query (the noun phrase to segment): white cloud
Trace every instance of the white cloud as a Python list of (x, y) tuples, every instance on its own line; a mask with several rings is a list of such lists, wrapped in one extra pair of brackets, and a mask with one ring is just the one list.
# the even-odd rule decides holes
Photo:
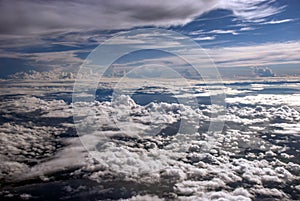
[[(84, 60), (78, 57), (76, 53), (83, 53), (87, 50), (79, 50), (59, 51), (43, 52), (27, 53), (23, 53), (15, 51), (12, 51), (0, 50), (0, 58), (21, 59), (25, 60), (27, 63), (27, 65), (38, 67), (41, 69), (47, 70), (51, 70), (56, 69), (56, 71), (62, 70), (67, 68), (67, 71), (76, 71), (81, 64), (82, 64)], [(25, 45), (27, 49), (30, 46), (23, 44), (20, 46)], [(23, 47), (18, 47), (21, 48)]]
[(239, 31), (246, 31), (255, 30), (255, 28), (251, 27), (243, 27), (239, 29), (241, 30)]
[[(287, 105), (291, 107), (299, 107), (300, 105), (300, 95), (298, 94), (287, 95), (271, 94), (260, 94), (256, 95), (252, 95), (240, 97), (230, 97), (226, 98), (226, 102), (232, 104), (238, 104), (255, 105), (259, 104), (260, 105), (270, 105), (268, 106), (277, 105)], [(284, 107), (283, 110), (287, 110), (290, 112), (289, 108)]]
[(295, 19), (284, 19), (282, 20), (274, 20), (266, 22), (261, 23), (263, 24), (278, 24), (290, 22), (295, 21)]
[(194, 31), (187, 33), (192, 36), (194, 35), (198, 35), (203, 34), (206, 32), (203, 30), (196, 30), (198, 31)]
[[(2, 124), (0, 130), (0, 158), (4, 162), (0, 164), (0, 178), (27, 179), (40, 176), (46, 181), (51, 174), (63, 170), (68, 170), (63, 173), (71, 178), (88, 178), (103, 184), (105, 179), (114, 182), (113, 178), (117, 178), (121, 186), (122, 181), (131, 182), (148, 186), (167, 184), (175, 188), (172, 195), (181, 200), (210, 200), (214, 199), (243, 200), (253, 200), (257, 195), (274, 196), (283, 199), (288, 199), (290, 195), (285, 192), (284, 187), (280, 190), (267, 188), (266, 186), (275, 182), (285, 186), (298, 181), (299, 165), (277, 159), (265, 161), (264, 157), (273, 157), (278, 153), (284, 153), (288, 148), (283, 145), (275, 146), (257, 135), (257, 131), (246, 125), (245, 130), (228, 128), (222, 133), (195, 132), (190, 134), (179, 134), (172, 136), (147, 135), (144, 132), (157, 124), (160, 128), (173, 123), (179, 119), (178, 113), (192, 121), (200, 114), (202, 123), (208, 120), (210, 114), (216, 112), (218, 106), (203, 106), (203, 110), (194, 110), (181, 104), (159, 103), (154, 103), (144, 106), (138, 105), (129, 96), (122, 96), (114, 102), (106, 102), (78, 103), (78, 113), (81, 117), (80, 127), (85, 126), (89, 128), (81, 137), (87, 148), (96, 160), (88, 158), (86, 151), (78, 139), (71, 138), (65, 141), (66, 145), (59, 150), (55, 149), (53, 136), (58, 136), (66, 130), (52, 126), (39, 126), (32, 123), (30, 128), (16, 123), (10, 123)], [(271, 121), (279, 116), (289, 122), (285, 124), (272, 124), (281, 128), (294, 129), (299, 120), (299, 112), (289, 107), (280, 105), (285, 103), (282, 96), (278, 97), (266, 96), (248, 96), (244, 99), (226, 99), (234, 105), (229, 105), (227, 117), (236, 128), (249, 120), (254, 125), (261, 123), (261, 120)], [(37, 110), (43, 113), (36, 118), (50, 117), (64, 118), (71, 115), (70, 106), (63, 101), (48, 101), (26, 96), (2, 102), (0, 110), (5, 114), (17, 117)], [(46, 160), (38, 160), (38, 164), (31, 168), (21, 160), (29, 160), (38, 156), (40, 152), (46, 154)], [(128, 200), (160, 200), (156, 195), (147, 195), (147, 188), (144, 195), (134, 196)], [(212, 135), (216, 143), (211, 144), (211, 149), (203, 151), (203, 147), (208, 146), (207, 140)], [(241, 157), (241, 153), (245, 150), (243, 146), (248, 146), (255, 152)], [(240, 107), (240, 103), (252, 103), (259, 106)], [(87, 110), (95, 111), (96, 116), (85, 116)], [(240, 188), (232, 189), (231, 185), (237, 183), (241, 184)], [(125, 129), (117, 130), (115, 125), (120, 125)], [(234, 116), (239, 117), (241, 121), (235, 122)], [(255, 154), (258, 150), (261, 154)]]
[(159, 196), (147, 195), (136, 195), (138, 196), (134, 196), (128, 199), (121, 199), (118, 201), (162, 201), (166, 200), (158, 197)]
[(213, 61), (219, 65), (217, 66), (227, 67), (250, 66), (264, 65), (281, 64), (287, 64), (300, 63), (299, 55), (300, 55), (300, 41), (288, 41), (290, 42), (276, 43), (268, 43), (255, 45), (226, 47), (216, 48), (207, 49), (208, 54), (212, 57)]
[(269, 197), (267, 196), (272, 196), (272, 198), (280, 198), (287, 197), (285, 193), (284, 194), (281, 190), (274, 188), (254, 188), (252, 189), (254, 193), (264, 196)]
[(216, 39), (215, 38), (215, 36), (205, 36), (203, 37), (199, 37), (193, 38), (193, 40), (198, 41), (212, 40)]
[(209, 31), (208, 33), (221, 34), (227, 34), (238, 35), (238, 33), (234, 30), (211, 30), (213, 31)]
[[(238, 0), (215, 0), (211, 1), (201, 0), (195, 0), (175, 1), (169, 0), (161, 2), (156, 0), (142, 3), (138, 0), (130, 1), (98, 1), (94, 0), (86, 1), (79, 0), (73, 1), (13, 1), (5, 0), (1, 2), (0, 11), (0, 32), (1, 44), (0, 57), (4, 58), (21, 59), (28, 61), (28, 64), (34, 66), (47, 66), (51, 68), (58, 68), (64, 64), (68, 64), (69, 68), (73, 68), (80, 65), (82, 61), (77, 55), (81, 51), (43, 52), (29, 53), (19, 52), (19, 48), (23, 49), (34, 46), (38, 49), (48, 48), (54, 45), (62, 45), (72, 47), (77, 47), (83, 44), (88, 45), (96, 44), (105, 40), (106, 36), (93, 30), (112, 30), (127, 29), (135, 27), (148, 26), (152, 26), (166, 27), (186, 24), (205, 13), (219, 8), (233, 11), (234, 16), (247, 21), (257, 21), (264, 22), (264, 18), (271, 16), (282, 11), (284, 7), (277, 7), (270, 2), (265, 0), (246, 1)], [(202, 35), (204, 31), (201, 30), (191, 33), (191, 35), (200, 35), (194, 39), (202, 42), (213, 41), (216, 36)], [(210, 34), (230, 34), (235, 35), (239, 34), (238, 30), (212, 30)], [(233, 67), (240, 64), (248, 65), (252, 64), (252, 61), (245, 60), (241, 57), (242, 62), (236, 61), (232, 61)], [(117, 42), (121, 43), (138, 42), (137, 40), (124, 39)], [(291, 19), (277, 21), (272, 21), (268, 23), (281, 23), (293, 20)], [(299, 61), (288, 60), (282, 63), (294, 63)], [(176, 43), (170, 43), (165, 45), (176, 47)], [(242, 32), (250, 29), (242, 28)], [(236, 57), (226, 57), (226, 60)]]
[(276, 124), (272, 124), (271, 126), (276, 128), (277, 129), (273, 131), (275, 132), (273, 133), (280, 134), (295, 135), (297, 135), (295, 136), (300, 135), (300, 126), (299, 124), (283, 123), (274, 123)]
[[(300, 41), (292, 41), (272, 43), (266, 43), (249, 45), (209, 48), (205, 49), (201, 55), (192, 48), (184, 44), (180, 38), (176, 38), (176, 41), (166, 41), (160, 44), (156, 43), (152, 43), (160, 36), (154, 36), (147, 39), (143, 39), (144, 45), (137, 44), (137, 47), (146, 48), (164, 48), (173, 49), (180, 54), (187, 55), (192, 61), (200, 66), (208, 65), (207, 60), (209, 57), (216, 63), (218, 67), (231, 67), (250, 66), (282, 64), (293, 64), (300, 63), (300, 59), (298, 55), (300, 55)], [(234, 30), (213, 30), (208, 33), (215, 34), (240, 34)], [(173, 61), (176, 66), (184, 64), (178, 58), (176, 62), (171, 56), (167, 58), (159, 58), (155, 61)], [(215, 36), (198, 36), (193, 39), (198, 40), (207, 41), (215, 39)], [(136, 35), (135, 37), (126, 40), (129, 45), (131, 40), (133, 44), (142, 40), (140, 36)], [(143, 63), (140, 59), (139, 61), (140, 65)], [(130, 65), (128, 63), (123, 65)], [(144, 63), (148, 61), (146, 59)]]
[(248, 21), (255, 22), (264, 20), (264, 18), (274, 15), (283, 11), (284, 7), (276, 7), (271, 4), (275, 2), (274, 1), (262, 0), (254, 0), (250, 1), (244, 0), (222, 0), (217, 3), (217, 7), (225, 9), (232, 10), (233, 14), (243, 20)]
[[(221, 191), (203, 192), (199, 191), (197, 195), (191, 196), (181, 196), (179, 197), (181, 201), (208, 201), (212, 200), (237, 201), (241, 200), (246, 201), (250, 201), (252, 196), (251, 195), (246, 189), (240, 188), (238, 188), (233, 191), (234, 192)], [(187, 186), (186, 190), (189, 191), (188, 187)]]
[[(225, 47), (213, 48), (209, 48), (205, 49), (212, 61), (216, 63), (218, 67), (229, 67), (252, 66), (262, 65), (287, 64), (295, 64), (300, 63), (300, 59), (298, 55), (300, 55), (300, 41), (288, 41), (290, 42), (276, 43), (267, 43), (255, 45), (237, 46)], [(199, 64), (199, 66), (206, 62), (206, 58), (194, 56), (193, 59), (194, 62)], [(193, 50), (186, 51), (183, 47), (182, 50), (180, 49), (177, 51), (185, 51), (185, 53), (189, 55), (193, 55)], [(169, 58), (175, 63), (179, 62), (179, 60), (175, 61), (175, 59)], [(177, 65), (183, 64), (182, 62)]]

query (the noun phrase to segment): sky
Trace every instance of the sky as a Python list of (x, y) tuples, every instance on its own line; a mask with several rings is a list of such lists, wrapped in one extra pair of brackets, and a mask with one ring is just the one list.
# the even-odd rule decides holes
[[(141, 28), (161, 28), (177, 32), (193, 39), (204, 49), (218, 67), (243, 67), (264, 66), (286, 68), (300, 68), (300, 17), (299, 13), (300, 5), (299, 0), (185, 0), (144, 1), (136, 0), (104, 0), (100, 1), (94, 0), (53, 1), (31, 0), (24, 1), (20, 0), (0, 0), (0, 77), (4, 77), (17, 72), (33, 70), (42, 71), (66, 71), (76, 72), (91, 51), (106, 40), (118, 34)], [(119, 62), (124, 65), (133, 64), (142, 60), (150, 61), (162, 55), (139, 53), (136, 57), (132, 56)]]

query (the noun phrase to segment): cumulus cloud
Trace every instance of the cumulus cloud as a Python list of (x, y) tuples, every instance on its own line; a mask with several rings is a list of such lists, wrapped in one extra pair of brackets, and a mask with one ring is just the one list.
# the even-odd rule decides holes
[(230, 97), (226, 98), (226, 102), (229, 103), (234, 104), (234, 103), (238, 104), (242, 104), (257, 105), (257, 104), (264, 105), (270, 105), (268, 106), (277, 105), (288, 105), (294, 107), (299, 106), (300, 95), (298, 94), (289, 95), (269, 94), (259, 94), (256, 96), (253, 95), (241, 97)]
[(121, 199), (118, 201), (164, 201), (164, 199), (157, 197), (159, 196), (147, 195), (136, 195), (138, 196), (134, 196), (128, 199)]
[[(55, 175), (60, 175), (60, 170), (69, 180), (82, 178), (91, 182), (99, 182), (102, 192), (108, 193), (114, 185), (119, 185), (126, 192), (136, 190), (134, 194), (124, 198), (128, 200), (163, 200), (167, 197), (172, 199), (187, 200), (251, 200), (261, 196), (283, 200), (289, 200), (300, 187), (293, 184), (299, 183), (299, 167), (297, 155), (293, 154), (291, 136), (284, 134), (284, 138), (276, 139), (277, 134), (282, 134), (288, 130), (299, 130), (299, 112), (284, 102), (281, 94), (279, 98), (275, 95), (247, 96), (244, 100), (239, 93), (236, 98), (227, 99), (228, 104), (228, 110), (224, 118), (228, 120), (222, 132), (207, 132), (179, 133), (172, 135), (153, 134), (151, 126), (170, 126), (181, 118), (185, 117), (191, 121), (200, 116), (200, 126), (208, 122), (210, 114), (215, 113), (220, 106), (216, 105), (201, 105), (202, 110), (195, 110), (182, 104), (162, 103), (152, 103), (143, 106), (138, 104), (128, 96), (122, 96), (111, 102), (106, 101), (102, 102), (94, 101), (90, 103), (82, 102), (77, 103), (77, 111), (80, 116), (79, 125), (85, 132), (80, 136), (86, 147), (82, 146), (79, 140), (71, 137), (67, 140), (63, 140), (61, 136), (72, 125), (58, 120), (71, 116), (70, 105), (61, 100), (43, 100), (37, 97), (21, 96), (12, 96), (0, 103), (1, 118), (14, 122), (3, 123), (0, 128), (0, 157), (2, 162), (0, 166), (0, 178), (22, 180), (40, 177), (45, 183), (55, 180)], [(51, 118), (57, 122), (51, 126), (41, 126), (42, 118)], [(89, 193), (91, 189), (82, 182), (81, 190), (73, 191), (75, 195), (84, 191)], [(272, 136), (266, 137), (272, 130), (268, 127), (268, 122), (277, 129), (272, 142)], [(95, 111), (95, 116), (85, 115), (87, 110)], [(59, 148), (55, 147), (58, 142), (65, 142), (65, 146)], [(250, 126), (262, 127), (262, 131), (258, 132)], [(25, 123), (17, 118), (23, 115)], [(29, 123), (31, 117), (39, 120)], [(210, 144), (209, 137), (214, 138), (214, 143)], [(279, 119), (285, 122), (273, 123)], [(216, 115), (215, 121), (222, 117)], [(73, 185), (66, 190), (75, 189)], [(202, 87), (192, 86), (200, 90)], [(171, 191), (166, 194), (164, 189)], [(125, 189), (130, 185), (130, 191)], [(149, 93), (156, 92), (150, 89)], [(151, 134), (146, 134), (147, 129)], [(116, 127), (120, 125), (123, 129)], [(214, 86), (216, 91), (218, 87)]]
[[(21, 175), (30, 170), (30, 167), (45, 159), (52, 157), (56, 152), (58, 148), (62, 146), (63, 142), (58, 139), (60, 135), (66, 133), (70, 125), (68, 126), (63, 125), (62, 123), (66, 123), (64, 118), (70, 117), (71, 113), (70, 107), (63, 100), (45, 101), (34, 97), (25, 96), (15, 99), (6, 100), (5, 108), (1, 103), (0, 111), (1, 109), (1, 117), (6, 120), (6, 123), (3, 122), (0, 128), (0, 140), (1, 144), (0, 149), (0, 156), (3, 162), (0, 167), (0, 175), (1, 179), (17, 179), (15, 175)], [(54, 122), (52, 126), (49, 122), (51, 119), (57, 119), (61, 118), (61, 120)]]

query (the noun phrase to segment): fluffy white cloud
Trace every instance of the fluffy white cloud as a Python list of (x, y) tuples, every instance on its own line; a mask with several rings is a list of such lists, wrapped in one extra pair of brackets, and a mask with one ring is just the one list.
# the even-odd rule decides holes
[[(223, 118), (228, 120), (223, 132), (208, 132), (178, 133), (174, 135), (153, 135), (154, 127), (159, 129), (171, 126), (181, 118), (185, 117), (193, 123), (195, 118), (200, 118), (200, 126), (211, 119), (208, 117), (221, 107), (201, 105), (202, 110), (195, 110), (182, 104), (160, 103), (151, 103), (145, 106), (138, 105), (129, 96), (122, 96), (111, 102), (76, 103), (78, 107), (76, 112), (80, 115), (79, 126), (85, 132), (80, 136), (86, 147), (82, 146), (80, 140), (75, 138), (64, 139), (60, 136), (73, 125), (59, 121), (51, 126), (39, 126), (43, 118), (64, 118), (72, 116), (70, 105), (60, 100), (42, 100), (36, 97), (20, 96), (10, 97), (2, 103), (0, 109), (2, 117), (15, 121), (2, 124), (0, 128), (0, 157), (2, 162), (0, 166), (0, 177), (6, 179), (24, 180), (39, 177), (45, 182), (53, 180), (53, 175), (62, 171), (69, 178), (83, 178), (101, 183), (104, 193), (116, 181), (120, 184), (130, 182), (134, 185), (143, 185), (147, 186), (142, 195), (137, 194), (127, 200), (163, 200), (163, 195), (152, 190), (167, 186), (174, 191), (167, 195), (182, 200), (249, 200), (254, 199), (258, 196), (275, 197), (282, 200), (290, 198), (290, 191), (295, 191), (300, 187), (291, 185), (298, 182), (300, 166), (292, 153), (289, 139), (282, 138), (278, 145), (263, 135), (259, 135), (254, 127), (261, 127), (270, 131), (268, 123), (279, 117), (287, 123), (272, 124), (271, 126), (286, 129), (293, 129), (300, 120), (298, 111), (280, 100), (277, 105), (277, 96), (261, 96), (247, 96), (248, 107), (242, 107), (244, 99), (226, 99), (230, 103), (225, 117), (219, 116), (214, 119)], [(33, 116), (25, 116), (36, 111), (40, 112), (34, 117), (40, 121), (24, 122)], [(95, 111), (95, 116), (82, 115), (88, 110)], [(57, 142), (63, 142), (64, 146), (60, 148), (55, 147)], [(271, 188), (275, 184), (280, 184), (278, 189)], [(209, 138), (213, 138), (214, 142), (210, 144)], [(22, 114), (25, 118), (17, 120)], [(27, 165), (28, 161), (36, 163)]]
[(287, 95), (271, 94), (258, 94), (257, 96), (253, 95), (241, 97), (235, 97), (231, 98), (231, 97), (226, 98), (226, 102), (232, 104), (238, 104), (255, 105), (259, 104), (260, 105), (270, 105), (268, 106), (277, 105), (288, 105), (294, 107), (300, 106), (299, 105), (300, 95), (298, 94)]
[(138, 196), (134, 196), (128, 199), (121, 199), (118, 201), (163, 201), (165, 200), (158, 197), (159, 196), (147, 195), (136, 195)]
[(23, 97), (7, 100), (5, 102), (5, 107), (2, 103), (0, 108), (2, 117), (8, 121), (7, 123), (2, 123), (0, 130), (0, 156), (2, 160), (0, 171), (1, 171), (1, 179), (19, 179), (25, 172), (29, 173), (30, 167), (48, 158), (51, 158), (65, 142), (59, 139), (61, 135), (66, 133), (69, 127), (62, 124), (66, 122), (61, 121), (57, 121), (57, 123), (50, 123), (51, 119), (70, 117), (72, 114), (69, 106), (63, 100), (45, 101), (34, 97), (24, 96)]

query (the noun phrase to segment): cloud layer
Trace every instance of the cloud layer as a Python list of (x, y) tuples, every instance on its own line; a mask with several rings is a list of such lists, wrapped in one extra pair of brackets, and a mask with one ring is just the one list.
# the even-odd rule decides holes
[[(2, 162), (0, 166), (0, 178), (3, 182), (18, 181), (34, 182), (29, 188), (19, 193), (17, 187), (0, 192), (0, 196), (23, 197), (36, 197), (42, 199), (43, 194), (35, 194), (31, 189), (36, 189), (35, 184), (44, 185), (48, 192), (47, 184), (56, 186), (55, 195), (67, 190), (69, 196), (78, 196), (85, 192), (90, 194), (97, 193), (106, 196), (117, 195), (119, 199), (142, 200), (162, 200), (169, 198), (177, 200), (250, 200), (262, 197), (278, 200), (300, 200), (299, 170), (300, 170), (297, 141), (299, 137), (299, 94), (265, 94), (257, 89), (272, 89), (276, 84), (252, 84), (243, 83), (226, 86), (228, 109), (222, 116), (217, 112), (221, 107), (217, 105), (201, 104), (201, 110), (191, 108), (186, 105), (163, 102), (159, 103), (152, 102), (147, 105), (140, 105), (128, 96), (121, 96), (111, 102), (78, 102), (77, 112), (80, 116), (79, 125), (85, 132), (80, 137), (85, 144), (85, 150), (76, 136), (69, 134), (74, 125), (66, 120), (72, 116), (71, 105), (62, 100), (53, 100), (48, 96), (33, 97), (28, 95), (13, 95), (5, 97), (1, 100), (0, 112), (1, 118), (7, 122), (2, 123), (0, 129), (0, 157)], [(184, 118), (193, 122), (200, 115), (199, 132), (179, 132), (175, 134), (155, 132), (164, 128), (174, 126), (174, 122)], [(212, 115), (215, 114), (211, 121), (227, 120), (222, 132), (206, 132), (204, 128)], [(201, 86), (194, 85), (180, 94), (187, 97), (191, 95), (191, 88), (197, 95), (206, 94)], [(145, 92), (152, 94), (159, 89), (153, 88), (144, 88)], [(297, 89), (298, 85), (286, 83), (286, 89), (293, 88)], [(54, 84), (42, 82), (44, 86), (38, 86), (44, 89)], [(212, 90), (218, 92), (221, 86), (212, 85)], [(86, 115), (85, 111), (95, 111), (95, 115)], [(80, 187), (71, 181), (79, 180)], [(134, 188), (135, 194), (124, 195), (124, 193), (133, 192)], [(85, 181), (94, 182), (89, 187)], [(63, 179), (72, 183), (59, 182)], [(239, 93), (231, 93), (235, 88)], [(51, 87), (44, 93), (50, 93)], [(59, 95), (53, 99), (60, 99)]]
[(20, 34), (27, 33), (41, 33), (49, 31), (76, 30), (98, 29), (105, 30), (130, 28), (138, 26), (145, 26), (150, 25), (161, 26), (180, 25), (185, 24), (203, 13), (212, 9), (216, 1), (195, 0), (177, 1), (168, 0), (164, 1), (152, 1), (142, 2), (137, 0), (129, 1), (111, 1), (105, 0), (100, 2), (95, 0), (85, 1), (75, 0), (77, 1), (38, 1), (32, 0), (30, 1), (1, 1), (1, 7), (0, 30), (2, 34), (16, 33)]
[(173, 26), (186, 24), (206, 12), (219, 8), (224, 9), (231, 10), (236, 17), (249, 21), (258, 20), (262, 20), (266, 17), (270, 16), (282, 11), (282, 7), (276, 7), (272, 5), (272, 1), (258, 0), (253, 1), (233, 0), (193, 0), (175, 1), (171, 0), (159, 1), (158, 0), (142, 2), (137, 0), (129, 1), (118, 0), (114, 1), (105, 0), (100, 2), (95, 0), (83, 1), (82, 0), (70, 1), (65, 0), (61, 1), (40, 1), (36, 0), (24, 1), (18, 0), (13, 2), (8, 0), (3, 0), (0, 4), (0, 34), (25, 34), (46, 33), (58, 31), (98, 30), (125, 29), (140, 26)]

